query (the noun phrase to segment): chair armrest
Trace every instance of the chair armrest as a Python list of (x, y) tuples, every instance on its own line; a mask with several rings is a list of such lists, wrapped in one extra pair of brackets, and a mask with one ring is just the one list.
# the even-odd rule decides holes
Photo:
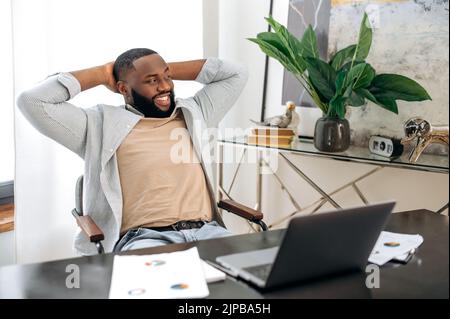
[(103, 240), (104, 240), (104, 235), (102, 231), (96, 224), (92, 219), (90, 216), (81, 216), (75, 211), (77, 210), (73, 210), (72, 213), (76, 220), (78, 225), (86, 235), (92, 243), (93, 242), (99, 242)]
[(253, 221), (261, 221), (263, 218), (263, 213), (259, 211), (253, 209), (229, 199), (225, 199), (220, 201), (219, 200), (218, 207), (219, 207), (230, 212), (248, 220)]

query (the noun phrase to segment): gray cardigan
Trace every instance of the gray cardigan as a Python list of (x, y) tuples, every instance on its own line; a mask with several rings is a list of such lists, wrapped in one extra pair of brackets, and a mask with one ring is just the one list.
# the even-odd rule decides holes
[[(86, 109), (77, 107), (67, 102), (80, 92), (80, 83), (69, 73), (62, 73), (49, 77), (33, 88), (24, 92), (18, 97), (17, 105), (27, 119), (38, 131), (68, 148), (85, 160), (84, 176), (84, 200), (83, 205), (84, 213), (92, 217), (105, 234), (104, 246), (106, 251), (111, 252), (118, 238), (122, 219), (122, 194), (118, 169), (116, 151), (126, 137), (143, 115), (128, 104), (119, 107), (101, 104)], [(196, 80), (205, 85), (194, 97), (176, 100), (176, 107), (182, 110), (193, 144), (205, 173), (211, 197), (216, 199), (215, 166), (212, 156), (216, 141), (205, 134), (207, 128), (215, 128), (237, 100), (247, 81), (247, 70), (243, 66), (215, 58), (208, 58)], [(79, 230), (75, 236), (74, 247), (80, 254), (89, 255), (97, 253), (95, 247)], [(215, 199), (212, 204), (215, 219), (222, 224)]]

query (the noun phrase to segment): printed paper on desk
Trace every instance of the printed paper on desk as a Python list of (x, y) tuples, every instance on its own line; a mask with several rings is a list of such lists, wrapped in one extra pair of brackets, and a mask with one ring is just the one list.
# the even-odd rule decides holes
[[(382, 266), (383, 265), (396, 257), (400, 258), (414, 249), (418, 248), (423, 242), (423, 237), (419, 235), (413, 235), (394, 233), (383, 231), (380, 235), (374, 248), (369, 258), (369, 262)], [(384, 245), (387, 243), (396, 243), (399, 245)]]
[(225, 280), (226, 278), (226, 274), (219, 270), (209, 265), (209, 264), (202, 260), (202, 262), (205, 278), (207, 283), (212, 283)]
[(158, 299), (191, 298), (203, 298), (209, 296), (209, 291), (205, 279), (202, 263), (196, 247), (184, 251), (154, 255), (134, 256), (115, 256), (114, 259), (110, 293), (109, 297), (112, 299)]

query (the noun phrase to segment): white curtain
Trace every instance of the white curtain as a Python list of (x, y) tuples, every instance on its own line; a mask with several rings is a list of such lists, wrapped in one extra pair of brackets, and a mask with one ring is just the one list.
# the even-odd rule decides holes
[(0, 109), (0, 183), (13, 180), (14, 178), (14, 131), (13, 127), (14, 123), (13, 118), (14, 107), (13, 84), (12, 41), (11, 8), (10, 1), (0, 1), (0, 40), (2, 44), (2, 48), (0, 51), (0, 68), (1, 72), (0, 81), (0, 95), (2, 98), (2, 105)]
[[(202, 0), (161, 0), (157, 1), (131, 0), (124, 1), (112, 0), (13, 0), (12, 5), (15, 81), (16, 95), (53, 73), (80, 69), (105, 63), (114, 60), (121, 52), (134, 47), (147, 47), (158, 51), (167, 62), (203, 58)], [(72, 238), (76, 228), (75, 221), (70, 212), (74, 206), (74, 188), (77, 177), (83, 173), (83, 162), (74, 154), (37, 132), (17, 110), (15, 116), (16, 152), (15, 190), (16, 216), (16, 255), (18, 264), (70, 257), (74, 255), (72, 248)], [(116, 105), (123, 104), (122, 96), (113, 94), (101, 86), (81, 94), (72, 101), (76, 106), (87, 107), (102, 103)], [(200, 86), (192, 83), (176, 83), (176, 95), (187, 96), (193, 94)]]

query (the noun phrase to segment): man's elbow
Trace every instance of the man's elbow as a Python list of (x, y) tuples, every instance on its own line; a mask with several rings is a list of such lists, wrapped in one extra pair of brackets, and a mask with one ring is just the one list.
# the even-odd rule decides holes
[(42, 111), (38, 111), (42, 109), (44, 103), (29, 92), (27, 91), (23, 91), (17, 98), (16, 103), (18, 108), (27, 119), (29, 120), (35, 116), (36, 112), (40, 113)]
[(16, 103), (19, 109), (22, 113), (26, 113), (33, 105), (34, 104), (34, 100), (32, 96), (27, 92), (25, 91), (26, 92), (22, 92), (18, 97)]
[(236, 65), (237, 68), (236, 75), (239, 80), (239, 82), (242, 87), (243, 88), (246, 84), (248, 80), (249, 76), (249, 74), (248, 67), (245, 65), (241, 63), (240, 63)]

